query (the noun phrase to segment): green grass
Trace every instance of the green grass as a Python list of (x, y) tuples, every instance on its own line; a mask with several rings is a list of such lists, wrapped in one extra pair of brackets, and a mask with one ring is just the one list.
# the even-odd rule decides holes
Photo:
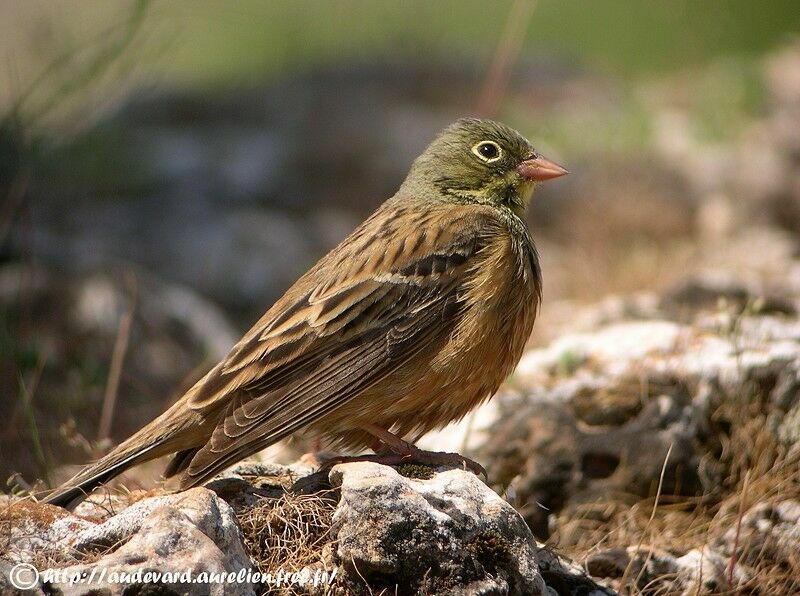
[[(510, 0), (452, 0), (391, 2), (379, 0), (301, 0), (264, 2), (248, 0), (234, 3), (177, 1), (166, 4), (158, 1), (153, 7), (154, 20), (168, 29), (173, 25), (178, 36), (171, 50), (170, 70), (177, 76), (200, 82), (222, 81), (239, 77), (257, 77), (330, 61), (347, 60), (366, 61), (394, 56), (408, 59), (465, 54), (489, 57), (503, 28), (511, 4)], [(625, 76), (639, 76), (683, 67), (732, 53), (751, 54), (763, 52), (793, 33), (800, 33), (800, 12), (794, 2), (782, 0), (758, 3), (747, 0), (708, 1), (696, 0), (594, 0), (588, 1), (538, 0), (523, 50), (528, 57), (542, 54), (567, 57), (578, 64)]]
[[(320, 64), (343, 61), (412, 60), (469, 55), (487, 62), (503, 28), (512, 0), (407, 0), (399, 3), (386, 0), (238, 0), (229, 3), (210, 0), (156, 0), (148, 8), (145, 38), (158, 57), (145, 53), (146, 69), (169, 80), (213, 86), (268, 77)], [(725, 55), (755, 55), (800, 32), (800, 11), (793, 0), (754, 2), (750, 0), (588, 0), (584, 1), (538, 0), (525, 43), (524, 55), (561, 56), (576, 64), (627, 78), (646, 76), (701, 63)], [(5, 3), (0, 9), (0, 30), (14, 30), (0, 45), (0, 51), (18, 59), (27, 52), (46, 57), (48, 44), (58, 46), (92, 42), (104, 29), (125, 19), (126, 4), (92, 0), (75, 3), (62, 0), (57, 2)]]
[(596, 0), (589, 2), (564, 2), (557, 0), (543, 0), (538, 6), (527, 48), (542, 47), (572, 55), (576, 60), (622, 75), (646, 75), (680, 69), (731, 54), (753, 55), (763, 53), (782, 41), (800, 33), (800, 12), (795, 1), (787, 0), (756, 2), (745, 0)]

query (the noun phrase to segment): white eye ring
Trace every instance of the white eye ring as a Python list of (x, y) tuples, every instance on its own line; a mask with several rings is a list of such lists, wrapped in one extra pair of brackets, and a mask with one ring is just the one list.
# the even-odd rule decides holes
[(483, 140), (473, 146), (471, 150), (478, 158), (487, 163), (491, 163), (500, 160), (503, 153), (501, 147), (496, 142), (489, 140)]

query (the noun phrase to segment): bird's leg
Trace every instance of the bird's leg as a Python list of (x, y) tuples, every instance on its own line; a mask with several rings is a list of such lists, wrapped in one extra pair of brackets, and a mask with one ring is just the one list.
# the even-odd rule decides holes
[(468, 469), (478, 476), (482, 475), (486, 480), (487, 476), (485, 469), (478, 463), (457, 453), (437, 452), (423, 450), (408, 442), (384, 428), (377, 425), (369, 424), (361, 428), (378, 439), (372, 446), (376, 454), (353, 456), (339, 456), (326, 461), (322, 466), (321, 470), (328, 470), (337, 464), (368, 461), (388, 465), (397, 465), (407, 463), (415, 463), (432, 466), (447, 466)]
[[(409, 454), (400, 454), (385, 442), (378, 438), (374, 433), (370, 433), (375, 437), (369, 447), (375, 452), (372, 454), (353, 456), (335, 456), (323, 462), (320, 470), (328, 470), (337, 464), (368, 461), (389, 465), (397, 465), (405, 462)], [(396, 440), (403, 442), (401, 438)]]
[(391, 466), (406, 463), (409, 461), (408, 457), (394, 453), (381, 452), (381, 453), (370, 454), (351, 456), (336, 456), (326, 460), (320, 465), (320, 471), (327, 471), (336, 465), (357, 462), (372, 462)]
[(386, 444), (379, 439), (373, 436), (373, 441), (371, 442), (370, 447), (374, 453), (378, 455), (390, 453), (395, 453)]
[(381, 443), (390, 449), (395, 453), (406, 457), (411, 456), (415, 451), (421, 451), (410, 443), (386, 429), (380, 426), (371, 424), (361, 427), (367, 432), (372, 435)]
[(364, 426), (363, 429), (377, 438), (403, 459), (407, 463), (414, 462), (434, 466), (449, 466), (462, 467), (469, 470), (478, 475), (488, 479), (485, 469), (478, 463), (457, 453), (437, 452), (422, 450), (386, 429), (376, 425), (370, 424)]

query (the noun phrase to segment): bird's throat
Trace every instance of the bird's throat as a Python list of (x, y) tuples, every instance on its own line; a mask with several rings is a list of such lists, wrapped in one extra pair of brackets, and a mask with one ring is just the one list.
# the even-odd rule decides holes
[(524, 182), (509, 186), (506, 192), (506, 196), (504, 203), (514, 214), (521, 218), (523, 217), (531, 198), (534, 190), (534, 183), (529, 181)]

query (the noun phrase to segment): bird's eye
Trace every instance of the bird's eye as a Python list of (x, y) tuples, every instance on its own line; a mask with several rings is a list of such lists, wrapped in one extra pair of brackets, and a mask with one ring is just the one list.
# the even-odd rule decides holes
[(502, 156), (502, 151), (499, 145), (493, 141), (481, 141), (472, 147), (472, 152), (482, 160), (488, 163), (496, 161)]

